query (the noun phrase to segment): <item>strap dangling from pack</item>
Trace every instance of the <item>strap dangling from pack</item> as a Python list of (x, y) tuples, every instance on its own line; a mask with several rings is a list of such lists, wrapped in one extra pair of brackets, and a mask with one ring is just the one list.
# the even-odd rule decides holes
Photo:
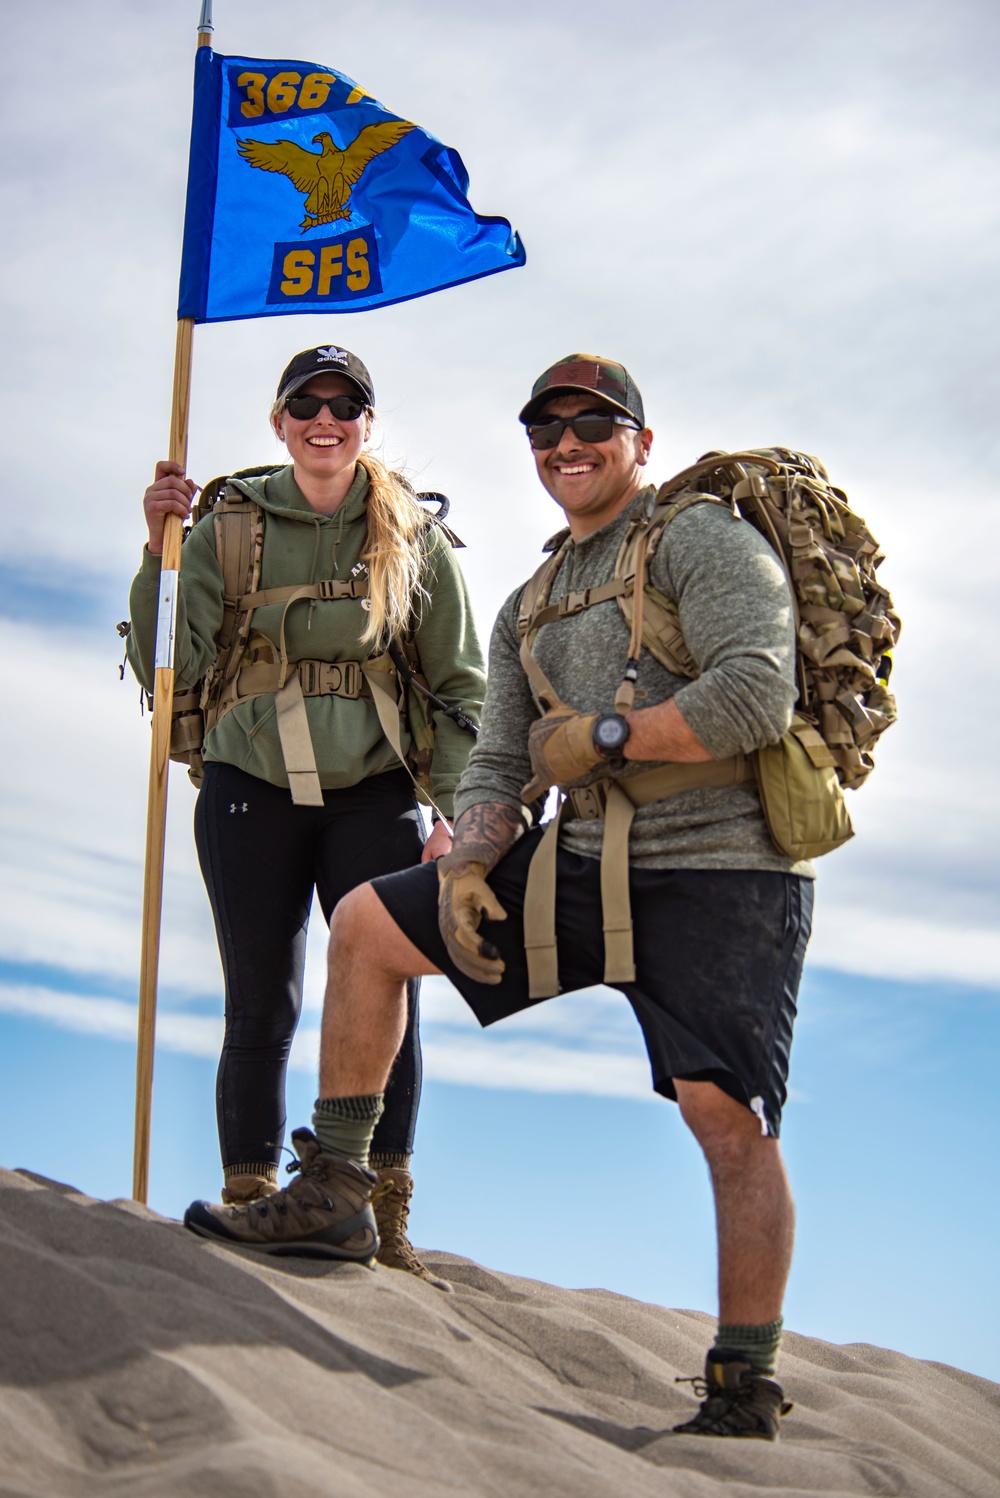
[(275, 694), (275, 703), (278, 732), (293, 802), (297, 805), (323, 806), (324, 802), (308, 722), (300, 678), (297, 670), (292, 670), (283, 685)]
[(427, 789), (419, 784), (408, 762), (403, 748), (400, 727), (400, 702), (397, 693), (398, 674), (389, 654), (369, 661), (362, 666), (362, 673), (368, 685), (381, 728), (401, 763), (413, 781), (421, 796), (429, 803), (440, 819), (450, 826), (450, 820), (433, 799)]
[(560, 796), (560, 805), (557, 814), (548, 824), (530, 862), (525, 890), (523, 926), (529, 985), (529, 999), (549, 998), (560, 993), (556, 931), (556, 904), (557, 858), (560, 827), (570, 814), (569, 802)]

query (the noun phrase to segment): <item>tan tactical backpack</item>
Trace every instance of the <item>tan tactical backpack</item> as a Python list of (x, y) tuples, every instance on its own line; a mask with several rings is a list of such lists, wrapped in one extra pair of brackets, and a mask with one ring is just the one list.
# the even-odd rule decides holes
[[(430, 774), (435, 742), (434, 712), (442, 711), (475, 737), (476, 725), (460, 710), (435, 696), (423, 675), (415, 641), (410, 633), (363, 660), (333, 663), (319, 660), (287, 661), (283, 631), (280, 645), (253, 629), (254, 611), (264, 605), (308, 599), (367, 599), (367, 568), (360, 562), (349, 581), (328, 579), (317, 583), (259, 590), (267, 512), (225, 475), (203, 487), (184, 535), (209, 514), (213, 514), (217, 555), (223, 579), (223, 619), (219, 634), (219, 653), (200, 682), (173, 697), (170, 758), (187, 766), (190, 779), (199, 786), (203, 775), (202, 747), (207, 733), (234, 707), (264, 693), (275, 692), (278, 730), (293, 799), (297, 804), (323, 804), (303, 698), (327, 694), (351, 698), (372, 697), (384, 733), (414, 781), (419, 799), (442, 815), (432, 799)], [(415, 494), (418, 500), (438, 503), (437, 511), (427, 510), (427, 524), (439, 527), (454, 548), (465, 545), (443, 521), (450, 504), (442, 494)], [(236, 480), (266, 476), (278, 470), (271, 466), (239, 471)], [(405, 728), (410, 742), (404, 751), (401, 730)]]

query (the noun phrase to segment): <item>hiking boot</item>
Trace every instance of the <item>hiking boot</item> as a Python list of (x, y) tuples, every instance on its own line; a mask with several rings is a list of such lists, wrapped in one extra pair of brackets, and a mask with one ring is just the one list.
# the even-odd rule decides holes
[(183, 1224), (194, 1232), (231, 1246), (241, 1246), (272, 1254), (348, 1260), (371, 1266), (379, 1243), (370, 1200), (376, 1181), (376, 1175), (343, 1156), (324, 1152), (310, 1129), (296, 1129), (291, 1136), (299, 1160), (288, 1168), (299, 1173), (288, 1187), (260, 1200), (238, 1205), (218, 1205), (196, 1200), (186, 1211)]
[(413, 1178), (409, 1171), (395, 1167), (381, 1167), (376, 1170), (378, 1181), (372, 1196), (372, 1202), (379, 1238), (379, 1247), (376, 1256), (377, 1262), (384, 1267), (408, 1272), (443, 1291), (450, 1292), (452, 1288), (448, 1282), (436, 1276), (422, 1263), (408, 1239), (407, 1228), (410, 1203), (413, 1191)]
[(780, 1419), (792, 1409), (792, 1404), (784, 1400), (783, 1390), (777, 1382), (756, 1373), (738, 1352), (713, 1348), (706, 1357), (705, 1378), (675, 1379), (677, 1383), (690, 1382), (702, 1402), (699, 1411), (688, 1421), (673, 1427), (676, 1433), (778, 1440)]
[(276, 1181), (270, 1176), (254, 1172), (233, 1172), (225, 1174), (221, 1198), (223, 1205), (240, 1205), (249, 1203), (277, 1193), (279, 1189)]

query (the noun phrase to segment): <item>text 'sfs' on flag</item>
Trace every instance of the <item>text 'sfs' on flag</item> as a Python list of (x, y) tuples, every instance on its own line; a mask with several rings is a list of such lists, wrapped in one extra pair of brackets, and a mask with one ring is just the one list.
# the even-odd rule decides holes
[(401, 301), (524, 264), (526, 254), (507, 219), (475, 214), (467, 199), (468, 178), (460, 156), (419, 127), (392, 114), (344, 75), (318, 64), (222, 56), (202, 47), (196, 54), (194, 109), (178, 314), (200, 323), (300, 312), (350, 312)]

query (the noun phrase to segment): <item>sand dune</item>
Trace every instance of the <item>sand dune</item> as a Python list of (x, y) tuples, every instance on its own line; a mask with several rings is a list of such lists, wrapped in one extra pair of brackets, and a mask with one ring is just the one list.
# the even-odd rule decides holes
[(760, 1498), (764, 1495), (906, 1495), (911, 1498), (1000, 1495), (1000, 1386), (950, 1368), (864, 1345), (838, 1346), (790, 1334), (781, 1372), (794, 1407), (779, 1445), (674, 1437), (669, 1427), (695, 1405), (675, 1376), (699, 1372), (712, 1320), (701, 1313), (668, 1310), (598, 1290), (568, 1291), (496, 1273), (445, 1253), (426, 1256), (456, 1287), (449, 1297), (400, 1273), (292, 1260), (274, 1261), (221, 1249), (128, 1202), (102, 1203), (27, 1173), (0, 1171), (0, 1493), (5, 1498), (84, 1498), (103, 1493), (138, 1498), (427, 1498), (532, 1495), (572, 1498)]

